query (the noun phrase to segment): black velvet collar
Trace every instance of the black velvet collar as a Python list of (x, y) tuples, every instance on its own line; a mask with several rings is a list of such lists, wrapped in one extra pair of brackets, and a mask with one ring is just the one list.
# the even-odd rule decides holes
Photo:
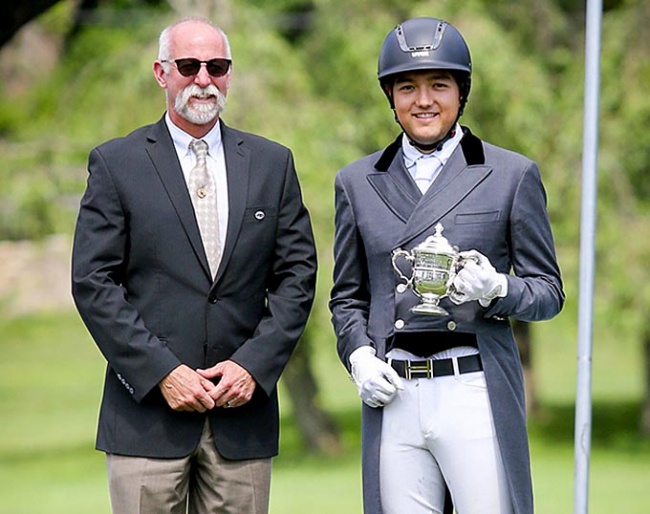
[[(464, 134), (460, 144), (462, 150), (466, 161), (468, 165), (479, 165), (485, 163), (485, 156), (482, 141), (477, 137), (472, 134), (469, 128), (463, 126), (462, 129)], [(401, 133), (382, 153), (375, 165), (375, 169), (379, 171), (387, 171), (390, 165), (394, 159), (401, 146)]]

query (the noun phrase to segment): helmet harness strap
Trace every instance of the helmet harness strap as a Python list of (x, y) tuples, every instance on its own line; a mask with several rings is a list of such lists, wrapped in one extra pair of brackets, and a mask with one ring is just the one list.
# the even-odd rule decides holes
[(453, 126), (450, 130), (442, 139), (434, 143), (427, 144), (423, 144), (416, 141), (402, 128), (403, 133), (404, 133), (408, 140), (409, 144), (424, 153), (428, 153), (432, 151), (440, 151), (443, 147), (446, 142), (455, 136), (456, 130), (455, 131), (456, 125), (455, 122)]
[[(448, 140), (454, 137), (456, 125), (462, 114), (462, 108), (460, 108), (455, 121), (448, 133), (440, 140), (429, 144), (420, 143), (411, 137), (400, 122), (396, 112), (392, 95), (392, 87), (386, 83), (385, 92), (389, 100), (392, 110), (393, 110), (395, 122), (399, 125), (411, 145), (420, 151), (426, 153), (433, 151), (440, 151)], [(462, 103), (462, 97), (461, 99), (461, 105)]]

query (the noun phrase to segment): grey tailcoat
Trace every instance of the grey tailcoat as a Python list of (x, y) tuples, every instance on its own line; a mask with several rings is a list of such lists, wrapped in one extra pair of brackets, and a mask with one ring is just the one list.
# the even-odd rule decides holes
[[(438, 177), (423, 197), (404, 166), (399, 139), (383, 151), (365, 157), (340, 170), (336, 178), (336, 214), (334, 283), (330, 303), (340, 359), (349, 370), (349, 355), (362, 344), (375, 346), (378, 357), (384, 357), (388, 341), (398, 331), (450, 331), (475, 333), (484, 367), (497, 435), (516, 514), (532, 514), (533, 507), (523, 381), (519, 356), (508, 317), (530, 322), (554, 317), (563, 307), (564, 295), (546, 205), (546, 196), (537, 165), (526, 157), (481, 141), (464, 127), (464, 136)], [(410, 250), (434, 232), (434, 227), (439, 221), (444, 225), (444, 236), (461, 250), (475, 249), (487, 256), (499, 272), (508, 274), (508, 294), (483, 309), (476, 301), (457, 306), (444, 298), (441, 303), (450, 316), (434, 317), (412, 314), (409, 308), (419, 301), (410, 289), (400, 294), (395, 291), (399, 281), (391, 265), (391, 252), (398, 248)], [(378, 473), (382, 410), (369, 408), (364, 403), (362, 417), (364, 510), (365, 514), (381, 514)]]

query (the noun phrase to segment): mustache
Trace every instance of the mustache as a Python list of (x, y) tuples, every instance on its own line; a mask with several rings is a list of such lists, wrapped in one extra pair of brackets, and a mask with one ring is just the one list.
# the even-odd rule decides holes
[(187, 103), (191, 97), (204, 98), (208, 98), (212, 96), (216, 97), (218, 101), (223, 97), (222, 93), (215, 85), (211, 84), (205, 87), (201, 87), (195, 84), (191, 84), (182, 90), (180, 94), (180, 98), (183, 103)]
[[(226, 97), (215, 85), (210, 84), (205, 87), (201, 87), (195, 84), (191, 84), (179, 92), (175, 100), (175, 109), (182, 117), (193, 123), (201, 124), (208, 123), (223, 112), (226, 106)], [(214, 99), (214, 101), (201, 105), (192, 105), (190, 102), (191, 98), (206, 99)]]

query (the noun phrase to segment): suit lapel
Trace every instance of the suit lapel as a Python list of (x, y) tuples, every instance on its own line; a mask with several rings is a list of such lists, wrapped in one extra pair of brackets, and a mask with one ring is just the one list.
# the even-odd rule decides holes
[(243, 140), (238, 136), (236, 131), (229, 128), (221, 120), (222, 139), (228, 184), (228, 199), (229, 209), (227, 234), (220, 265), (214, 282), (218, 282), (224, 271), (225, 265), (232, 255), (237, 234), (239, 234), (244, 217), (250, 171), (250, 151), (243, 146)]
[(170, 135), (163, 119), (153, 126), (147, 138), (149, 143), (147, 151), (186, 233), (193, 249), (205, 272), (209, 276), (210, 272), (201, 237), (195, 217), (193, 208), (183, 173)]

